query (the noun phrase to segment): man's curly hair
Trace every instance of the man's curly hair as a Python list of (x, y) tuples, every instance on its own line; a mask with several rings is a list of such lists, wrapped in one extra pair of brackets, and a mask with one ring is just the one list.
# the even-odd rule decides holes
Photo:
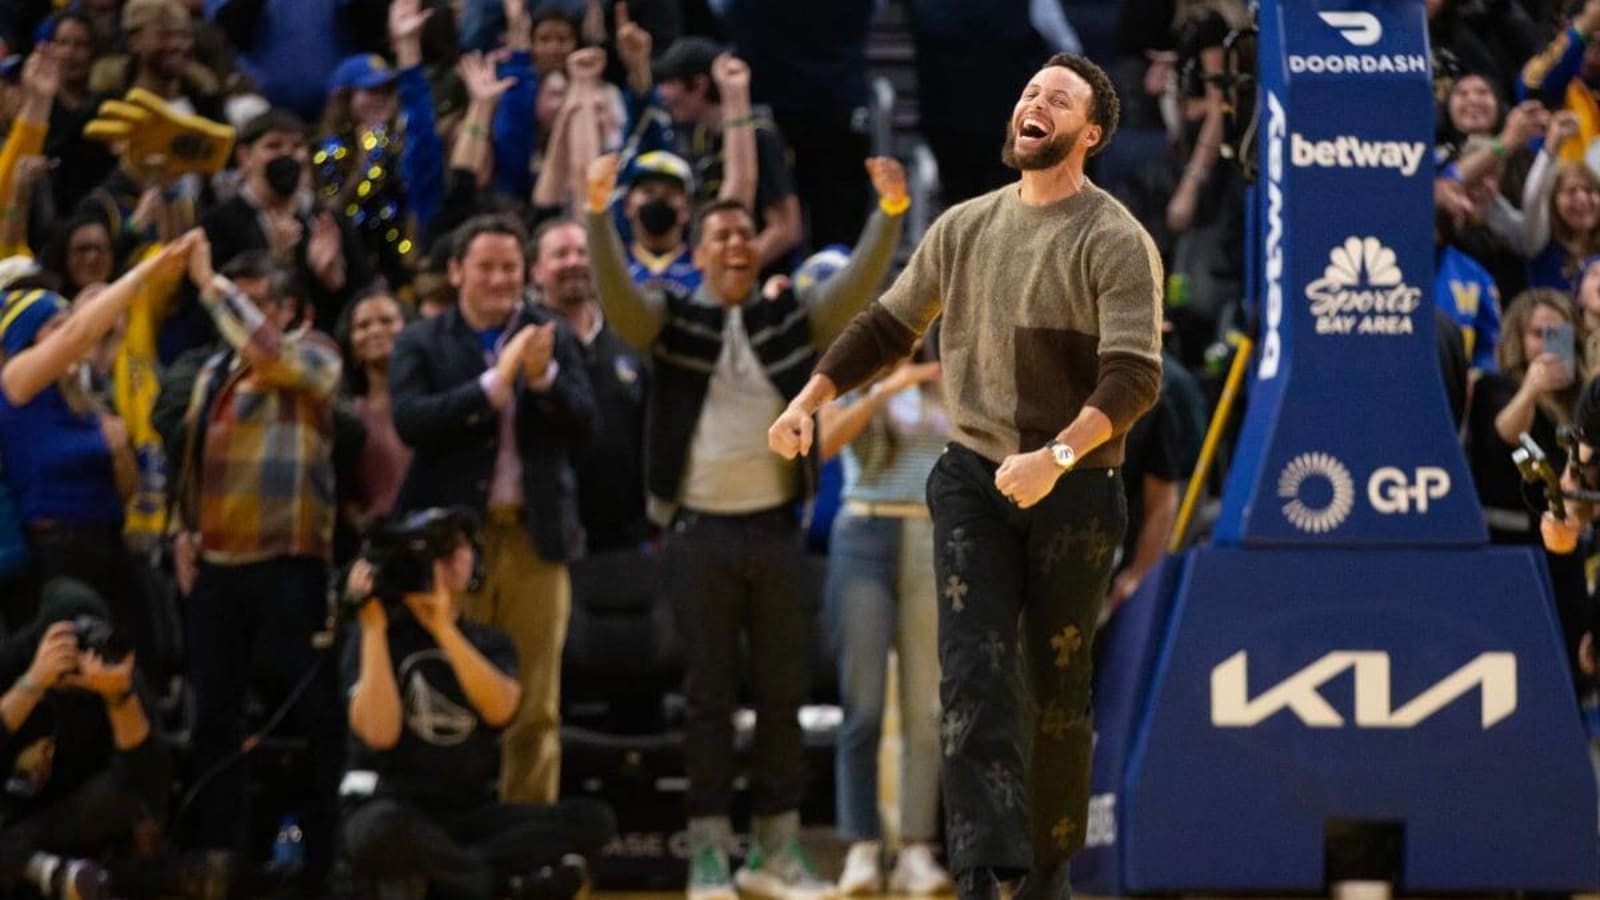
[(1120, 116), (1120, 102), (1110, 78), (1104, 70), (1088, 58), (1078, 54), (1058, 53), (1049, 58), (1041, 68), (1060, 66), (1066, 68), (1079, 76), (1090, 86), (1092, 93), (1092, 102), (1086, 118), (1092, 124), (1098, 125), (1102, 129), (1101, 139), (1090, 152), (1091, 156), (1102, 151), (1109, 145), (1118, 125)]

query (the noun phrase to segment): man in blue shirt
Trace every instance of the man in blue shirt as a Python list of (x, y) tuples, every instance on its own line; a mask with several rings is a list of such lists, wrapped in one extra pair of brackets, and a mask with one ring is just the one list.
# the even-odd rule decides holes
[(702, 276), (685, 241), (690, 212), (689, 198), (691, 175), (689, 164), (680, 157), (666, 151), (652, 151), (637, 156), (632, 165), (633, 178), (625, 196), (623, 210), (632, 238), (626, 248), (630, 276), (635, 285), (647, 292), (669, 286), (690, 295), (699, 287)]

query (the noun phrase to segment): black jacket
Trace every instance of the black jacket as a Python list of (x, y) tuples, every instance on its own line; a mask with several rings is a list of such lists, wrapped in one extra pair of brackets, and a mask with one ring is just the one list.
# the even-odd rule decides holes
[[(397, 339), (389, 374), (396, 430), (415, 453), (396, 505), (402, 510), (462, 504), (480, 512), (487, 509), (500, 432), (499, 416), (477, 381), (488, 366), (478, 338), (455, 307), (438, 316), (411, 324)], [(520, 384), (515, 394), (516, 434), (523, 471), (523, 522), (542, 558), (556, 563), (580, 556), (584, 545), (572, 458), (589, 440), (597, 428), (597, 409), (578, 342), (563, 320), (545, 309), (521, 303), (506, 331), (509, 335), (526, 323), (558, 322), (554, 356), (560, 372), (549, 390), (539, 394)]]

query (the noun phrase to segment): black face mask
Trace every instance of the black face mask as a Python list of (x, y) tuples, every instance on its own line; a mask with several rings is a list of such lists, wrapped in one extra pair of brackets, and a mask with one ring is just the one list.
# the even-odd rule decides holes
[(641, 229), (651, 236), (660, 237), (667, 235), (678, 223), (678, 209), (666, 200), (658, 198), (642, 204), (638, 209), (638, 218)]
[(265, 180), (272, 190), (281, 197), (287, 198), (295, 193), (300, 185), (302, 166), (298, 159), (291, 156), (281, 156), (268, 162), (264, 171)]

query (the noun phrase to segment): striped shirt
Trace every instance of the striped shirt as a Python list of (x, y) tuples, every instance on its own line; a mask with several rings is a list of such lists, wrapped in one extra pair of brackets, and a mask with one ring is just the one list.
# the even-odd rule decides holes
[(188, 417), (194, 422), (218, 378), (222, 382), (204, 413), (208, 418), (200, 467), (199, 514), (202, 551), (207, 562), (241, 564), (288, 556), (330, 559), (336, 504), (332, 458), (332, 399), (340, 377), (341, 359), (337, 347), (326, 336), (311, 331), (284, 334), (230, 284), (219, 278), (218, 287), (226, 285), (221, 300), (201, 295), (223, 338), (238, 352), (222, 352), (208, 360), (197, 379)]
[[(846, 500), (873, 503), (925, 503), (927, 478), (949, 440), (949, 419), (934, 390), (904, 390), (889, 399), (866, 427), (841, 453), (844, 481), (842, 497)], [(856, 391), (840, 401), (846, 405), (860, 402), (861, 394)]]

